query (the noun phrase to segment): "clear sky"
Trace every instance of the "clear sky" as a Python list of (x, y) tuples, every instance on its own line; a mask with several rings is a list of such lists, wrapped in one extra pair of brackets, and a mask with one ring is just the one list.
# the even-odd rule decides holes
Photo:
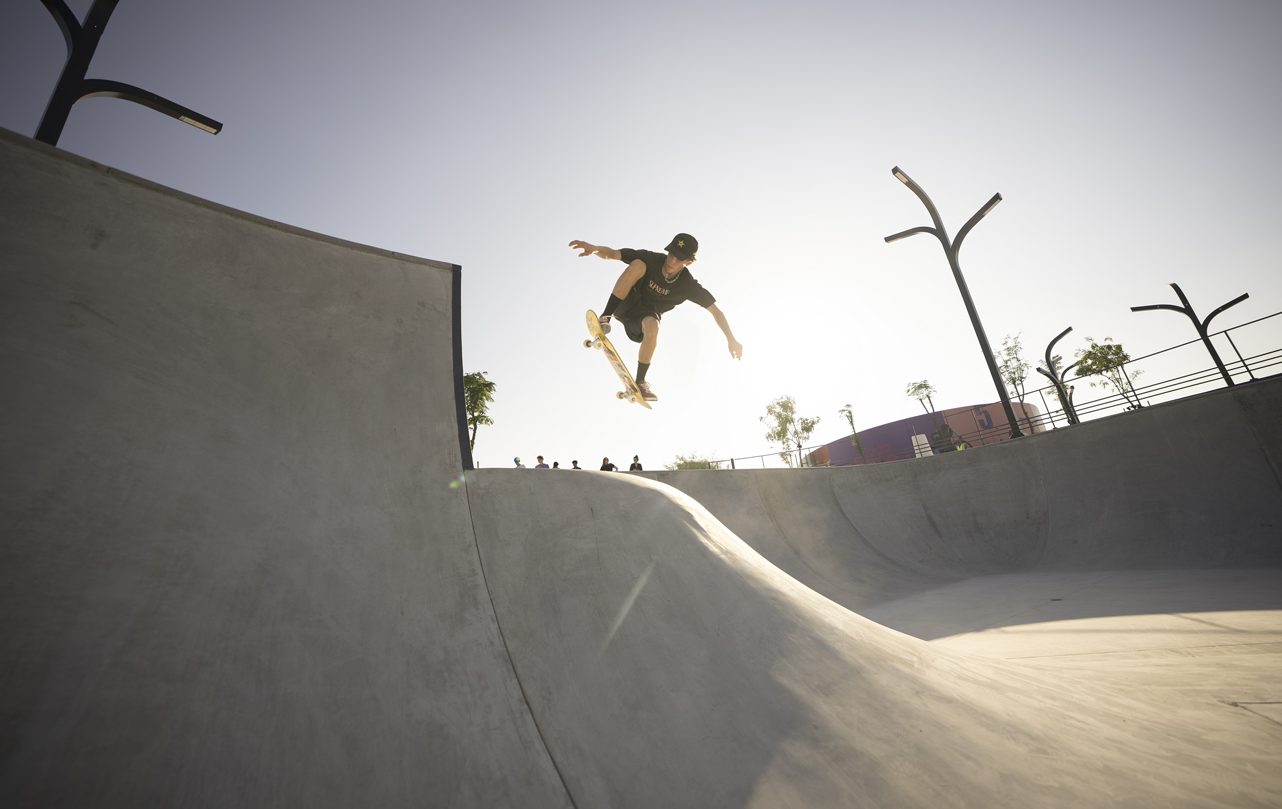
[[(1085, 336), (1116, 338), (1135, 356), (1195, 337), (1188, 320), (1172, 312), (1130, 313), (1130, 305), (1177, 302), (1168, 282), (1179, 282), (1203, 316), (1244, 291), (1252, 298), (1214, 321), (1219, 329), (1282, 309), (1282, 156), (1282, 4), (1274, 0), (1019, 2), (487, 2), (272, 0), (121, 0), (89, 74), (135, 84), (223, 121), (216, 138), (124, 101), (91, 98), (75, 106), (60, 147), (221, 204), (342, 238), (463, 266), (464, 363), (498, 382), (493, 427), (481, 429), (474, 456), (482, 466), (509, 466), (514, 455), (597, 467), (605, 454), (624, 466), (634, 453), (654, 469), (681, 453), (721, 457), (768, 452), (761, 417), (771, 399), (792, 394), (802, 415), (821, 417), (815, 443), (845, 435), (837, 409), (850, 402), (861, 427), (921, 412), (903, 392), (908, 382), (930, 379), (940, 408), (994, 401), (996, 395), (939, 244), (927, 235), (888, 245), (883, 236), (928, 222), (925, 209), (889, 172), (898, 164), (930, 193), (953, 234), (996, 191), (1005, 199), (968, 237), (960, 260), (991, 341), (1021, 332), (1031, 361), (1064, 326), (1075, 327), (1060, 347), (1070, 357)], [(652, 412), (613, 399), (618, 383), (600, 355), (582, 349), (584, 309), (602, 307), (623, 264), (575, 256), (569, 240), (661, 250), (676, 231), (689, 231), (702, 243), (693, 274), (717, 296), (745, 350), (736, 363), (711, 317), (691, 303), (665, 317), (650, 380), (661, 398)], [(0, 2), (0, 126), (32, 135), (66, 56), (60, 33), (39, 0)], [(1282, 346), (1280, 317), (1252, 334), (1243, 350)], [(636, 347), (618, 341), (630, 366)], [(1210, 365), (1203, 352), (1185, 370)], [(69, 0), (81, 17), (89, 0)]]

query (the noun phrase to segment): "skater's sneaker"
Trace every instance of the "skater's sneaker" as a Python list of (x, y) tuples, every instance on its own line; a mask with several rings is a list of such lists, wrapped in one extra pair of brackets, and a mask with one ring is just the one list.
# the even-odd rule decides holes
[(651, 388), (648, 382), (643, 381), (638, 383), (638, 388), (646, 401), (657, 401), (658, 397)]
[(600, 330), (602, 334), (609, 334), (611, 330), (612, 315), (603, 315), (598, 318)]

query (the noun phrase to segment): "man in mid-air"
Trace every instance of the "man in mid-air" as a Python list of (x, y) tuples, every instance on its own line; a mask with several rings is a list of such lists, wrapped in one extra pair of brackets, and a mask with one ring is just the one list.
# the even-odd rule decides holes
[(615, 318), (622, 323), (630, 340), (640, 344), (635, 380), (646, 401), (656, 401), (658, 397), (645, 379), (657, 344), (661, 315), (684, 301), (691, 300), (708, 310), (725, 336), (731, 356), (737, 360), (742, 354), (742, 345), (735, 339), (724, 313), (716, 306), (715, 299), (686, 269), (696, 260), (698, 241), (688, 234), (678, 233), (666, 248), (666, 254), (629, 248), (619, 249), (595, 245), (579, 240), (570, 241), (569, 246), (580, 251), (580, 258), (595, 254), (602, 258), (626, 262), (627, 266), (616, 282), (609, 300), (599, 316), (603, 333), (608, 333)]

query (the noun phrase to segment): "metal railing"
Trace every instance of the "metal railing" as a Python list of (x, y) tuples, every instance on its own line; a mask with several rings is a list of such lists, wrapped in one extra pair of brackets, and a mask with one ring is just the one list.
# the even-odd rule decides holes
[[(1100, 375), (1076, 376), (1065, 380), (1076, 413), (1082, 421), (1117, 414), (1227, 386), (1219, 369), (1212, 363), (1200, 338), (1133, 358), (1119, 366), (1123, 390), (1119, 390)], [(1275, 313), (1210, 334), (1210, 338), (1225, 343), (1230, 351), (1222, 354), (1237, 358), (1223, 363), (1236, 384), (1245, 383), (1282, 373), (1282, 337), (1260, 324), (1282, 328), (1282, 312)], [(1070, 427), (1066, 412), (1057, 399), (1053, 384), (1026, 392), (1022, 400), (1042, 406), (1042, 414), (1019, 421), (1031, 433)], [(953, 433), (957, 440), (955, 445), (932, 439), (931, 448), (935, 454), (956, 450), (957, 444), (969, 450), (1009, 439), (1009, 426), (1004, 424), (963, 433)], [(703, 462), (710, 469), (787, 468), (778, 449), (763, 453)], [(793, 465), (808, 466), (807, 457), (832, 441), (792, 450)], [(876, 463), (921, 457), (919, 452), (883, 453), (866, 463)], [(1074, 394), (1087, 390), (1110, 391), (1080, 402)], [(1148, 382), (1143, 378), (1160, 375), (1159, 381)]]
[[(1195, 365), (1210, 360), (1198, 338), (1131, 359), (1119, 366), (1126, 391), (1113, 390), (1097, 398), (1080, 401), (1073, 397), (1074, 410), (1081, 416), (1110, 415), (1223, 387), (1226, 383), (1215, 365)], [(1233, 333), (1282, 317), (1281, 311), (1210, 334), (1211, 339), (1220, 338), (1226, 342), (1237, 360), (1225, 361), (1225, 367), (1236, 383), (1247, 382), (1282, 371), (1282, 349), (1274, 341), (1271, 348), (1260, 347), (1253, 353), (1242, 354)], [(1045, 412), (1038, 420), (1051, 428), (1067, 425), (1067, 416), (1054, 395), (1054, 386), (1047, 385), (1029, 393), (1025, 398), (1042, 402)], [(1065, 384), (1075, 388), (1082, 381), (1096, 389), (1106, 389), (1109, 385), (1101, 376), (1072, 376)], [(1162, 374), (1159, 381), (1139, 385), (1142, 375)], [(1187, 371), (1191, 365), (1197, 370)]]

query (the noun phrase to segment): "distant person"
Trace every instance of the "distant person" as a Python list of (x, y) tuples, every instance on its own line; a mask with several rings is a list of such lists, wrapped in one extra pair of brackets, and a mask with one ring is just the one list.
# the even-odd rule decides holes
[(549, 469), (550, 467), (545, 462), (543, 456), (539, 455), (537, 459), (536, 469)]
[(560, 469), (559, 465), (559, 461), (554, 461), (552, 465), (552, 469), (556, 470)]
[(518, 456), (513, 459), (515, 468), (527, 468), (521, 462), (521, 460)]
[(602, 464), (599, 471), (605, 471), (612, 472), (617, 471), (617, 466), (611, 463), (608, 457), (604, 457)]
[(742, 356), (742, 345), (735, 339), (724, 313), (717, 307), (714, 296), (686, 270), (695, 260), (699, 242), (687, 233), (678, 233), (665, 249), (667, 254), (630, 248), (616, 249), (574, 239), (568, 246), (581, 251), (580, 258), (595, 254), (604, 259), (623, 261), (627, 266), (615, 283), (612, 293), (599, 317), (602, 333), (609, 333), (612, 319), (617, 317), (630, 340), (640, 344), (635, 380), (645, 400), (655, 402), (658, 398), (645, 379), (656, 347), (661, 316), (683, 302), (691, 299), (710, 313), (725, 336), (730, 355), (737, 360)]
[(639, 456), (634, 455), (630, 466), (628, 471), (643, 471), (641, 463), (639, 461)]
[(581, 468), (577, 460), (572, 460), (572, 465), (571, 469), (574, 470), (581, 470)]

